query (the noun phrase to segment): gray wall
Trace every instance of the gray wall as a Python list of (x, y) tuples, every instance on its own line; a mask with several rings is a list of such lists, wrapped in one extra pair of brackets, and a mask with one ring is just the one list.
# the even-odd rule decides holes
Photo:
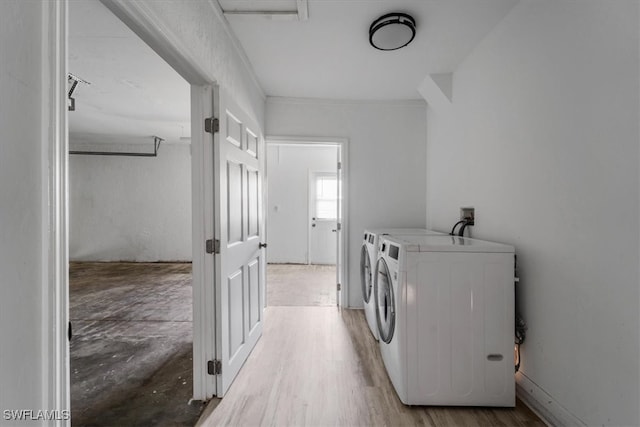
[(189, 144), (162, 144), (156, 158), (140, 157), (70, 155), (69, 192), (70, 231), (69, 254), (71, 260), (94, 261), (190, 261), (192, 248), (191, 213), (191, 158)]
[(596, 425), (639, 425), (639, 278), (638, 273), (639, 251), (639, 90), (638, 1), (578, 1), (522, 1), (454, 72), (452, 110), (428, 108), (428, 227), (449, 228), (458, 216), (459, 207), (468, 205), (477, 208), (473, 236), (515, 245), (518, 256), (522, 310), (529, 327), (522, 353), (521, 383), (561, 420)]

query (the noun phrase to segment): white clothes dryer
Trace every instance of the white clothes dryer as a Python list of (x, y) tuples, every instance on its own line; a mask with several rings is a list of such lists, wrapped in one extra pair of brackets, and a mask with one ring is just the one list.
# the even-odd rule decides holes
[(514, 347), (514, 247), (468, 238), (444, 235), (440, 236), (381, 236), (374, 287), (380, 350), (387, 372), (401, 401), (410, 405), (442, 405), (515, 407)]
[(361, 248), (360, 267), (361, 287), (362, 291), (365, 316), (370, 330), (375, 339), (378, 340), (378, 329), (376, 319), (375, 297), (373, 295), (373, 280), (375, 276), (375, 268), (377, 259), (378, 245), (378, 240), (381, 235), (412, 236), (429, 235), (446, 235), (443, 233), (427, 229), (415, 228), (377, 228), (365, 230), (363, 243)]

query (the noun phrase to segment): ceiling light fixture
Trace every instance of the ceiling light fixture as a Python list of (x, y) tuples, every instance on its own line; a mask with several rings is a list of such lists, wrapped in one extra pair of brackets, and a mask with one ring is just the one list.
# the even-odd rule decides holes
[(371, 45), (377, 49), (386, 51), (399, 49), (409, 44), (414, 39), (416, 31), (416, 23), (413, 17), (404, 13), (394, 12), (382, 16), (374, 21), (371, 25), (369, 31), (369, 40)]

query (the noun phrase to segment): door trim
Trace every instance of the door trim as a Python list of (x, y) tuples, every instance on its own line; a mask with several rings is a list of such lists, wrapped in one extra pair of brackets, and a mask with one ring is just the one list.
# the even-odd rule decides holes
[(215, 360), (215, 342), (213, 338), (215, 321), (215, 268), (213, 256), (206, 254), (205, 238), (213, 238), (214, 208), (213, 185), (213, 143), (207, 143), (203, 117), (216, 116), (213, 102), (217, 89), (214, 85), (201, 86), (191, 85), (191, 146), (192, 194), (192, 281), (193, 303), (192, 309), (193, 325), (193, 400), (204, 400), (217, 394), (215, 377), (208, 374), (206, 367), (208, 360)]
[[(266, 146), (273, 145), (286, 145), (333, 146), (338, 147), (339, 157), (341, 158), (342, 178), (342, 185), (343, 201), (340, 205), (340, 217), (341, 229), (337, 233), (341, 233), (338, 238), (340, 247), (338, 252), (337, 261), (337, 270), (338, 274), (337, 279), (341, 286), (339, 293), (339, 297), (338, 306), (349, 307), (349, 284), (347, 280), (349, 276), (349, 265), (348, 261), (349, 247), (349, 219), (348, 210), (349, 192), (348, 153), (349, 141), (347, 138), (335, 137), (310, 137), (275, 135), (267, 135), (265, 138)], [(264, 221), (268, 224), (268, 209), (265, 209)], [(265, 172), (265, 183), (268, 182), (268, 168)], [(267, 185), (265, 185), (263, 191), (266, 191)], [(264, 201), (268, 198), (265, 194)]]
[[(42, 168), (44, 172), (42, 178), (41, 244), (42, 264), (42, 366), (33, 368), (42, 370), (42, 399), (40, 407), (44, 409), (70, 411), (70, 388), (68, 326), (69, 317), (68, 282), (68, 205), (67, 70), (67, 33), (68, 29), (67, 0), (42, 3), (43, 34), (47, 36), (42, 52), (42, 83), (44, 87), (42, 135)], [(54, 421), (49, 425), (70, 426), (70, 419)]]

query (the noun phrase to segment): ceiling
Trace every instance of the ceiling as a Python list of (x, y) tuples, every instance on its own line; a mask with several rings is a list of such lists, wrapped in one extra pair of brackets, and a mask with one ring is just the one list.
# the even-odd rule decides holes
[[(421, 99), (416, 89), (428, 73), (451, 72), (509, 11), (518, 0), (218, 0), (230, 26), (243, 48), (265, 93), (270, 96), (358, 100), (388, 100)], [(188, 83), (104, 6), (97, 0), (69, 1), (69, 72), (91, 83), (80, 83), (75, 90), (76, 110), (69, 114), (70, 143), (152, 142), (155, 135), (170, 143), (188, 143), (190, 132), (190, 92)], [(393, 52), (378, 51), (368, 44), (368, 27), (374, 19), (392, 10), (411, 13), (417, 21), (417, 36), (409, 46)]]
[(69, 72), (89, 82), (89, 86), (79, 82), (72, 96), (76, 99), (75, 111), (69, 112), (69, 127), (70, 143), (86, 143), (91, 144), (120, 142), (127, 143), (153, 142), (153, 135), (163, 138), (166, 142), (184, 142), (190, 134), (190, 85), (111, 12), (97, 0), (69, 1)]
[[(287, 9), (286, 1), (262, 0), (218, 0), (224, 11), (240, 10), (244, 13), (225, 13), (226, 18), (245, 51), (266, 94), (270, 96), (365, 100), (380, 99), (420, 99), (417, 88), (427, 74), (452, 72), (519, 0), (308, 0), (308, 20), (284, 19), (263, 13), (269, 3), (274, 3), (274, 11)], [(417, 35), (410, 45), (397, 51), (379, 51), (369, 45), (368, 32), (370, 24), (378, 17), (388, 12), (403, 12), (411, 14), (417, 20)], [(263, 12), (258, 14), (246, 13), (253, 8)]]

